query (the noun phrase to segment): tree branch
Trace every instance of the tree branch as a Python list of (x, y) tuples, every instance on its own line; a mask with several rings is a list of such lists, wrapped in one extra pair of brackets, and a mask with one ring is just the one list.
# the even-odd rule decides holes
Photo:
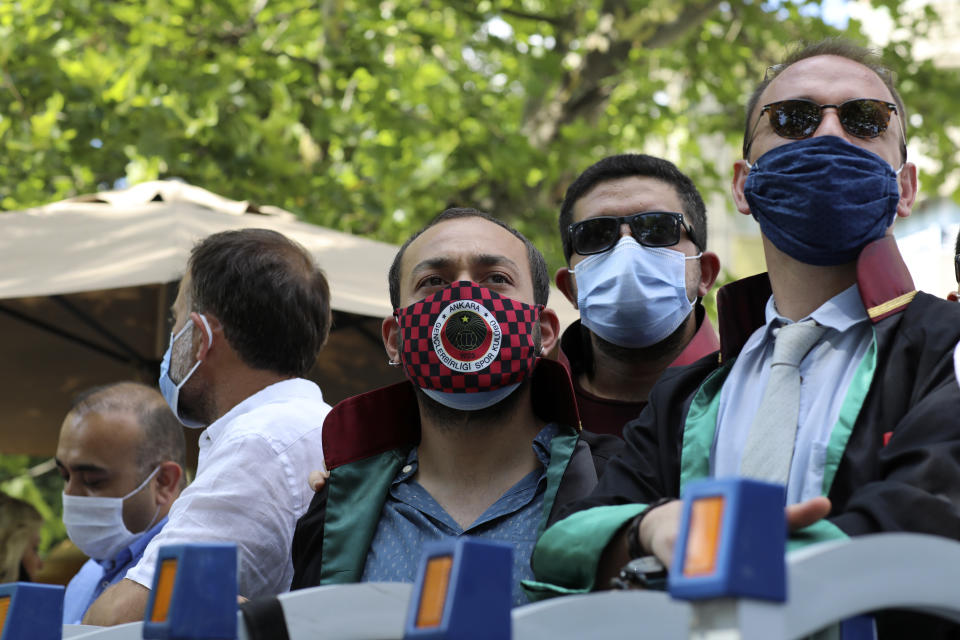
[(534, 14), (518, 10), (505, 7), (501, 7), (496, 10), (496, 12), (516, 18), (525, 20), (540, 21), (548, 23), (558, 27), (565, 27), (569, 22), (571, 16), (549, 16), (541, 14)]
[(541, 21), (553, 25), (558, 28), (566, 28), (571, 24), (572, 15), (560, 16), (553, 16), (526, 12), (520, 10), (507, 7), (496, 7), (485, 13), (479, 13), (473, 9), (475, 3), (471, 2), (457, 2), (457, 10), (469, 17), (479, 22), (485, 22), (501, 14), (523, 20), (536, 21)]
[(640, 44), (644, 49), (654, 49), (666, 47), (682, 36), (691, 29), (699, 25), (720, 5), (723, 0), (703, 0), (703, 1), (686, 5), (674, 21), (661, 25), (651, 36)]

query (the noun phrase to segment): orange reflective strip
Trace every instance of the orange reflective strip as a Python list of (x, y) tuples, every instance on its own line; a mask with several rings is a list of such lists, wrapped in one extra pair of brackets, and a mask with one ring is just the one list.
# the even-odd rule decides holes
[(151, 614), (150, 621), (155, 623), (167, 621), (177, 568), (177, 558), (167, 558), (162, 561), (160, 569), (160, 575), (158, 581)]
[(449, 556), (437, 556), (429, 560), (426, 567), (416, 623), (416, 628), (436, 627), (441, 624), (453, 558)]
[(685, 576), (692, 577), (713, 574), (716, 567), (716, 556), (719, 544), (721, 524), (724, 506), (724, 496), (714, 496), (696, 499), (692, 505), (690, 521), (683, 572)]
[(4, 596), (0, 598), (0, 636), (2, 636), (7, 616), (11, 602), (11, 596)]

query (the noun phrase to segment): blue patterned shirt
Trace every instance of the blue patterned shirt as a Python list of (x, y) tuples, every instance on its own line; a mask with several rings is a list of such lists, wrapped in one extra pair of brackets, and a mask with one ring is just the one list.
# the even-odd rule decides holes
[(529, 562), (542, 516), (547, 470), (550, 459), (550, 443), (560, 429), (553, 423), (543, 428), (533, 440), (533, 450), (543, 467), (525, 476), (506, 492), (466, 529), (462, 529), (456, 522), (413, 477), (418, 468), (417, 448), (412, 449), (404, 465), (392, 483), (367, 555), (362, 581), (411, 582), (415, 580), (424, 542), (465, 535), (484, 539), (509, 542), (514, 545), (513, 598), (515, 606), (530, 602), (520, 587), (520, 580), (534, 578)]

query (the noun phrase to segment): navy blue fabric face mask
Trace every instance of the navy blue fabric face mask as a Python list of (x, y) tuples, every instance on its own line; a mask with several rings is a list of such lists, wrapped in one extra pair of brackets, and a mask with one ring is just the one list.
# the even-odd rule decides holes
[(835, 136), (821, 136), (798, 141), (775, 148), (762, 155), (751, 168), (744, 185), (744, 195), (765, 236), (781, 251), (803, 263), (821, 266), (839, 265), (855, 260), (864, 246), (882, 237), (894, 219), (899, 198), (897, 172), (880, 156)]

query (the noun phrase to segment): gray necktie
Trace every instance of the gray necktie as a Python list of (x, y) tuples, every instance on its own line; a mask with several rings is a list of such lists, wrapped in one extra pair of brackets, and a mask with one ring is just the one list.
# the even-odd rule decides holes
[(798, 366), (804, 357), (827, 329), (811, 320), (787, 325), (774, 331), (775, 342), (769, 378), (758, 410), (750, 429), (740, 464), (740, 472), (742, 476), (786, 485), (789, 475), (799, 418), (800, 378)]

